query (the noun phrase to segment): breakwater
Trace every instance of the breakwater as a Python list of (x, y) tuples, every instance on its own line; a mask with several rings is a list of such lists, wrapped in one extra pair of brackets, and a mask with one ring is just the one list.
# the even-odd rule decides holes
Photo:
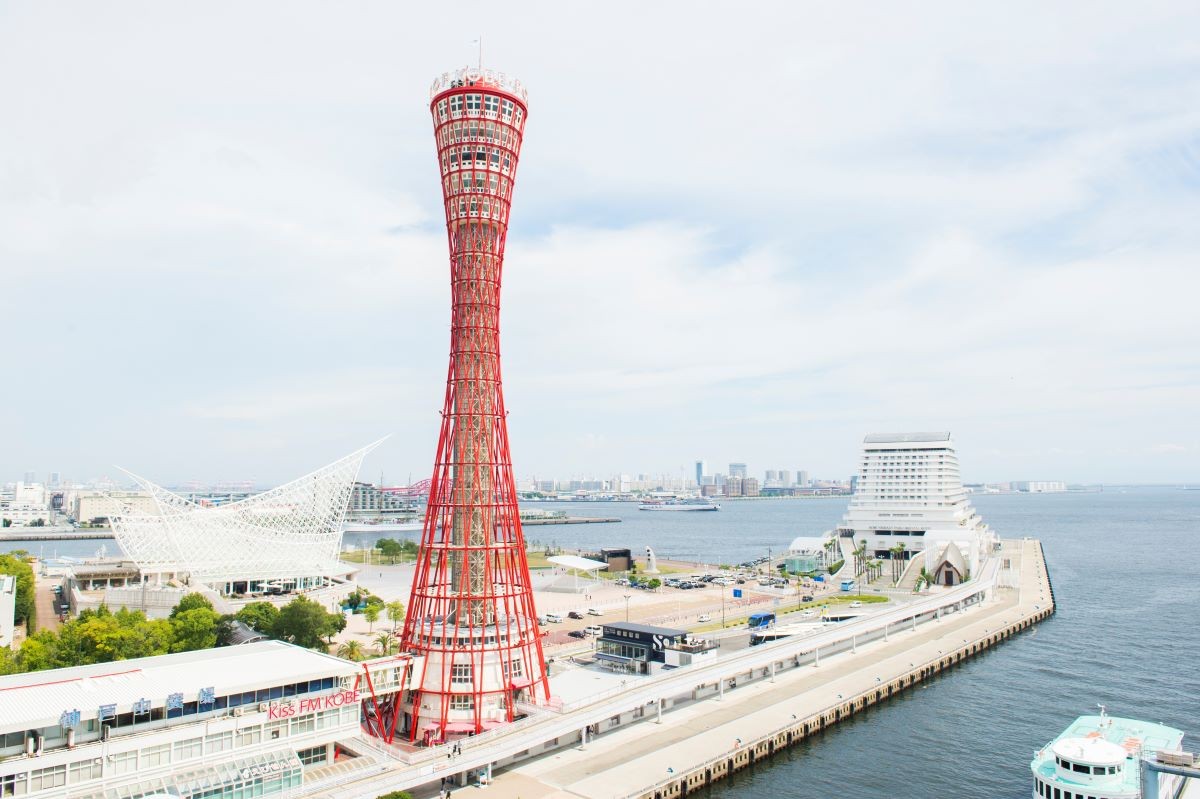
[(1031, 563), (1025, 563), (1027, 583), (1031, 577), (1038, 597), (1049, 596), (1047, 603), (1032, 601), (1017, 606), (1018, 616), (996, 628), (988, 627), (951, 648), (938, 651), (935, 656), (914, 660), (901, 672), (885, 680), (879, 678), (854, 693), (839, 694), (837, 699), (807, 714), (795, 715), (784, 724), (773, 726), (743, 740), (739, 739), (728, 751), (679, 768), (672, 768), (669, 776), (625, 795), (630, 799), (676, 799), (705, 788), (757, 763), (768, 761), (776, 754), (873, 706), (884, 702), (1028, 629), (1055, 613), (1052, 587), (1041, 544), (1037, 541), (1036, 556)]

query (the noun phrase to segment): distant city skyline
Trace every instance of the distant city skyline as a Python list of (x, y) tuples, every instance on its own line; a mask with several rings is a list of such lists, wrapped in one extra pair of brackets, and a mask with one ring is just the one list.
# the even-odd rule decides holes
[(423, 479), (435, 454), (446, 371), (448, 285), (441, 190), (429, 139), (428, 85), (449, 60), (474, 61), (482, 31), (485, 64), (520, 76), (529, 91), (528, 149), (506, 249), (502, 335), (505, 398), (516, 473), (690, 472), (701, 456), (717, 471), (732, 461), (823, 475), (852, 475), (863, 435), (888, 430), (951, 429), (968, 480), (1044, 479), (1083, 483), (1200, 482), (1200, 330), (1193, 307), (1200, 290), (1200, 174), (1195, 2), (1105, 8), (1081, 2), (1020, 6), (880, 5), (869, 13), (840, 4), (654, 5), (562, 6), (548, 35), (507, 8), (403, 6), (370, 0), (347, 8), (309, 2), (238, 6), (237, 25), (205, 6), (116, 3), (18, 4), (5, 9), (0, 27), (0, 83), (9, 111), (0, 133), (0, 313), (8, 367), (1, 406), (0, 473), (18, 480), (26, 470), (120, 479), (115, 463), (164, 483), (250, 479), (269, 486), (391, 433), (363, 474)]

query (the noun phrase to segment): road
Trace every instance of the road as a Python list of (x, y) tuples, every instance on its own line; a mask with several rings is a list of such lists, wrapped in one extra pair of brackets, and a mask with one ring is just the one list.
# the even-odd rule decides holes
[(36, 630), (57, 631), (61, 625), (55, 602), (54, 586), (61, 584), (61, 577), (49, 577), (38, 574), (40, 563), (34, 563), (35, 583)]

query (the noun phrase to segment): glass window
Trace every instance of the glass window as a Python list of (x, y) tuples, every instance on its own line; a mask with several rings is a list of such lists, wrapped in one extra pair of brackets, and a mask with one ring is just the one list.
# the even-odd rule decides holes
[(0, 775), (0, 797), (24, 796), (27, 792), (27, 781), (24, 773), (17, 775), (13, 774), (5, 775)]
[(262, 739), (262, 727), (259, 725), (240, 730), (237, 734), (237, 744), (239, 747), (252, 745), (261, 743)]
[(473, 709), (474, 705), (474, 699), (473, 695), (467, 694), (455, 694), (451, 695), (450, 708), (456, 710), (464, 710)]
[(202, 756), (203, 752), (203, 737), (196, 737), (175, 742), (174, 745), (174, 760), (178, 761)]
[(296, 718), (290, 720), (289, 729), (290, 734), (294, 735), (302, 733), (311, 732), (315, 730), (315, 714), (306, 714), (306, 715)]
[(31, 792), (62, 786), (66, 784), (67, 766), (62, 765), (39, 769), (31, 771), (30, 788)]
[(93, 758), (83, 761), (72, 763), (69, 768), (69, 777), (71, 784), (75, 785), (101, 777), (101, 764)]
[(277, 720), (279, 721), (270, 722), (265, 725), (265, 738), (268, 740), (278, 739), (287, 735), (287, 720)]
[(137, 760), (138, 754), (136, 750), (135, 751), (116, 753), (109, 756), (109, 766), (110, 774), (117, 775), (135, 772), (137, 769)]
[(466, 107), (468, 111), (479, 111), (481, 104), (481, 95), (477, 94), (468, 94), (466, 97)]
[(205, 738), (205, 754), (215, 753), (233, 749), (233, 731), (210, 735)]
[(163, 745), (152, 746), (144, 748), (141, 752), (140, 760), (142, 768), (150, 768), (170, 763), (170, 758), (171, 744), (161, 744)]
[(471, 683), (473, 678), (473, 669), (472, 664), (456, 664), (452, 665), (451, 682)]

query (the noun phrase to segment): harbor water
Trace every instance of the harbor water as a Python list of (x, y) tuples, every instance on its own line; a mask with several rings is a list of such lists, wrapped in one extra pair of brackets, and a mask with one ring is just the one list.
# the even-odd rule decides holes
[[(1102, 702), (1111, 714), (1161, 722), (1190, 732), (1184, 743), (1200, 749), (1200, 638), (1195, 629), (1200, 606), (1200, 571), (1194, 545), (1200, 534), (1200, 491), (1139, 487), (1092, 493), (1028, 495), (975, 495), (972, 500), (984, 518), (1003, 538), (1036, 537), (1042, 539), (1058, 603), (1057, 616), (904, 694), (706, 790), (713, 799), (748, 797), (1018, 798), (1031, 796), (1028, 764), (1034, 751), (1057, 735), (1075, 716), (1094, 712)], [(844, 512), (847, 497), (733, 501), (718, 512), (649, 513), (630, 503), (537, 503), (536, 508), (568, 510), (569, 515), (619, 517), (621, 523), (528, 528), (528, 539), (561, 548), (631, 547), (640, 555), (651, 545), (659, 556), (724, 565), (779, 552), (797, 535), (818, 535), (833, 526)], [(0, 548), (80, 557), (94, 554), (101, 543), (117, 555), (115, 542), (71, 541), (36, 543), (3, 542)], [(379, 535), (347, 533), (346, 546), (367, 545)]]

